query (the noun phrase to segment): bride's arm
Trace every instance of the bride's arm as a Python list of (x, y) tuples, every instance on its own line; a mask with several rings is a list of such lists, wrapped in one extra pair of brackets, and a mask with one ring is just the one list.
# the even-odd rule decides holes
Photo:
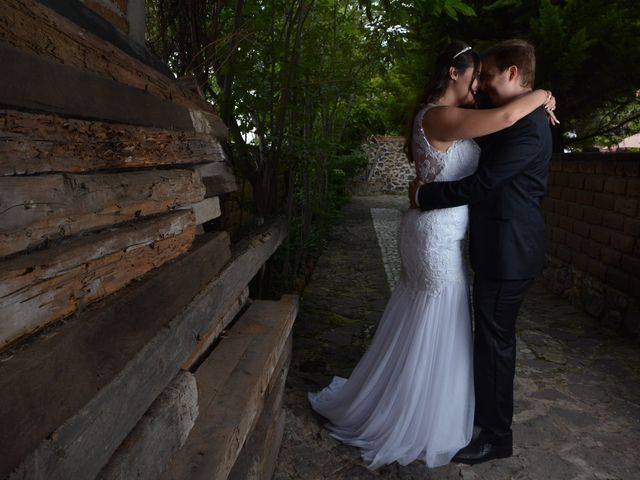
[(424, 127), (430, 139), (445, 142), (461, 139), (479, 137), (499, 131), (510, 126), (539, 107), (545, 105), (551, 97), (551, 92), (540, 89), (528, 93), (497, 108), (483, 109), (469, 109), (447, 106), (429, 109), (424, 116)]

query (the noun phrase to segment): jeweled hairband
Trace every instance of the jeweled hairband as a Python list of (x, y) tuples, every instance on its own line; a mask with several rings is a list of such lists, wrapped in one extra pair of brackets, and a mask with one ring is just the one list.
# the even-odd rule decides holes
[(464, 48), (459, 52), (452, 57), (452, 59), (454, 59), (460, 55), (472, 49), (472, 47), (470, 46), (468, 46)]

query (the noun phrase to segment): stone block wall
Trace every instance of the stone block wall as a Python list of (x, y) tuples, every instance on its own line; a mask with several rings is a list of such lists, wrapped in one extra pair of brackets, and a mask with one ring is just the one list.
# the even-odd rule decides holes
[(415, 178), (415, 169), (408, 161), (403, 149), (404, 141), (404, 137), (390, 136), (377, 136), (372, 138), (371, 141), (363, 146), (368, 159), (368, 165), (365, 177), (369, 190), (380, 192), (406, 192), (408, 183)]
[(640, 154), (561, 154), (552, 158), (549, 180), (549, 191), (544, 204), (546, 219), (546, 238), (548, 261), (545, 275), (554, 291), (570, 299), (591, 314), (617, 326), (621, 325), (636, 336), (640, 331), (640, 317), (637, 306), (640, 294)]

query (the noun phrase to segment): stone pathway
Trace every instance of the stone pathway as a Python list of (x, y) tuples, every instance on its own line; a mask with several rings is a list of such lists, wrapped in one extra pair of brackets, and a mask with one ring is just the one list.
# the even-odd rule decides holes
[(322, 419), (311, 410), (306, 400), (306, 392), (319, 390), (328, 384), (334, 374), (347, 377), (366, 348), (390, 293), (389, 286), (397, 278), (398, 258), (392, 244), (400, 215), (387, 209), (404, 210), (407, 206), (404, 196), (354, 197), (345, 210), (302, 298), (301, 308), (294, 330), (293, 356), (285, 398), (287, 423), (274, 480), (440, 479), (623, 480), (640, 480), (640, 346), (602, 328), (592, 319), (537, 284), (530, 292), (519, 317), (518, 331), (519, 337), (514, 428), (514, 457), (473, 466), (453, 464), (429, 470), (420, 461), (404, 467), (394, 464), (373, 472), (368, 470), (357, 449), (345, 446), (331, 438), (322, 428)]

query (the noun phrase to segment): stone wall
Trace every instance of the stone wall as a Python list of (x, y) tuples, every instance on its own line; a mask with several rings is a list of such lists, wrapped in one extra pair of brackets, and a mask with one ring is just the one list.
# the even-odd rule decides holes
[(406, 192), (408, 183), (415, 178), (415, 171), (412, 165), (410, 165), (403, 151), (404, 138), (395, 136), (376, 136), (371, 139), (369, 143), (365, 144), (363, 147), (368, 159), (368, 164), (365, 179), (367, 186), (370, 191), (381, 192)]
[(549, 192), (544, 204), (546, 216), (546, 236), (548, 260), (545, 276), (553, 290), (568, 298), (591, 314), (617, 327), (621, 326), (634, 335), (640, 333), (640, 314), (638, 308), (640, 287), (640, 154), (562, 154), (554, 157), (551, 163), (549, 181)]

